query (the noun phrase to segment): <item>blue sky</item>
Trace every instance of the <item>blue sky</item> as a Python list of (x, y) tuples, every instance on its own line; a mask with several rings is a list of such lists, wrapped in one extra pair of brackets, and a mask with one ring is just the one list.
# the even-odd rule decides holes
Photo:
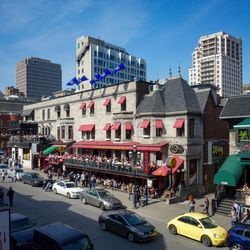
[(180, 64), (183, 77), (188, 80), (188, 69), (191, 65), (191, 56), (200, 36), (222, 31), (226, 32), (234, 36), (243, 38), (243, 83), (250, 83), (250, 1), (246, 0), (182, 0), (176, 1), (158, 0), (49, 0), (0, 0), (0, 90), (4, 90), (5, 86), (15, 85), (15, 70), (17, 61), (29, 56), (40, 57), (62, 65), (63, 89), (66, 88), (66, 83), (75, 76), (75, 39), (82, 35), (90, 35), (125, 48), (131, 54), (146, 60), (147, 64), (147, 80), (155, 80), (168, 77), (170, 65), (175, 76)]

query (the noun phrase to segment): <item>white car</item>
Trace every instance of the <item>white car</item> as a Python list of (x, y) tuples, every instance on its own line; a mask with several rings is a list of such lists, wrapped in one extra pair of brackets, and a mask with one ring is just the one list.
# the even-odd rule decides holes
[(22, 180), (22, 176), (26, 173), (25, 172), (24, 170), (20, 168), (15, 168), (17, 169), (8, 169), (7, 173), (7, 177), (10, 178), (14, 178), (15, 174), (15, 171), (13, 170), (16, 170), (16, 179), (18, 180)]
[(68, 197), (69, 198), (79, 198), (81, 192), (83, 192), (83, 189), (75, 186), (74, 182), (66, 181), (59, 181), (55, 183), (54, 183), (52, 187), (52, 190), (56, 193), (61, 194)]

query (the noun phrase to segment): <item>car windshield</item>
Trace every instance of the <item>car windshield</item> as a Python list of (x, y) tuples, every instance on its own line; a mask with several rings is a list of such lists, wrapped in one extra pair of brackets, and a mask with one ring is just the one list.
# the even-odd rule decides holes
[(74, 183), (66, 183), (66, 187), (69, 188), (74, 188), (75, 187)]
[(144, 218), (143, 218), (140, 216), (136, 214), (125, 214), (123, 215), (124, 217), (130, 225), (135, 226), (142, 225), (147, 223)]
[(204, 217), (206, 218), (203, 218), (199, 220), (202, 224), (204, 227), (204, 228), (209, 229), (218, 227), (215, 222), (208, 217)]
[(108, 197), (113, 197), (113, 196), (110, 192), (106, 191), (99, 191), (98, 193), (99, 195), (102, 199)]
[(34, 173), (30, 175), (32, 176), (30, 177), (35, 178), (40, 178), (39, 174)]
[(69, 244), (62, 247), (62, 250), (76, 250), (74, 249), (81, 250), (88, 250), (92, 249), (91, 243), (90, 242), (88, 238), (86, 237), (87, 238), (83, 238)]
[(29, 218), (25, 218), (25, 219), (17, 221), (11, 222), (11, 232), (15, 232), (30, 228), (34, 226), (34, 224)]
[(23, 173), (24, 172), (23, 169), (16, 169), (16, 172), (19, 173)]

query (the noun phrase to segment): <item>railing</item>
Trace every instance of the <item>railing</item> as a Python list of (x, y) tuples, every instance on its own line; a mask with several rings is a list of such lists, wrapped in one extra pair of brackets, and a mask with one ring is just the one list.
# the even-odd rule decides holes
[(97, 162), (89, 160), (87, 161), (83, 159), (84, 160), (70, 159), (65, 159), (63, 164), (67, 167), (79, 167), (84, 169), (95, 170), (103, 170), (101, 171), (117, 174), (122, 174), (131, 175), (131, 177), (138, 177), (138, 176), (142, 177), (146, 177), (146, 178), (151, 176), (151, 174), (145, 174), (143, 170), (143, 168), (139, 168), (133, 169), (130, 165), (114, 164), (106, 162)]

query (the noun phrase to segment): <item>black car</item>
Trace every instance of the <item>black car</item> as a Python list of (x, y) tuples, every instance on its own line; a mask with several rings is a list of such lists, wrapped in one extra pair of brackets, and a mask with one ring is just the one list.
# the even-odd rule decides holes
[(156, 238), (157, 234), (157, 232), (154, 226), (149, 223), (143, 218), (134, 212), (127, 210), (117, 210), (119, 211), (115, 211), (105, 212), (100, 215), (98, 221), (102, 230), (108, 230), (128, 238), (127, 239), (131, 242), (138, 241), (147, 241)]
[(33, 186), (37, 186), (42, 187), (43, 185), (43, 179), (38, 173), (32, 172), (28, 172), (24, 174), (22, 178), (24, 184), (29, 184)]
[(11, 213), (10, 218), (11, 236), (11, 240), (12, 250), (18, 250), (20, 249), (27, 250), (31, 249), (31, 245), (33, 237), (34, 226), (37, 224), (33, 222), (26, 216), (18, 213)]

